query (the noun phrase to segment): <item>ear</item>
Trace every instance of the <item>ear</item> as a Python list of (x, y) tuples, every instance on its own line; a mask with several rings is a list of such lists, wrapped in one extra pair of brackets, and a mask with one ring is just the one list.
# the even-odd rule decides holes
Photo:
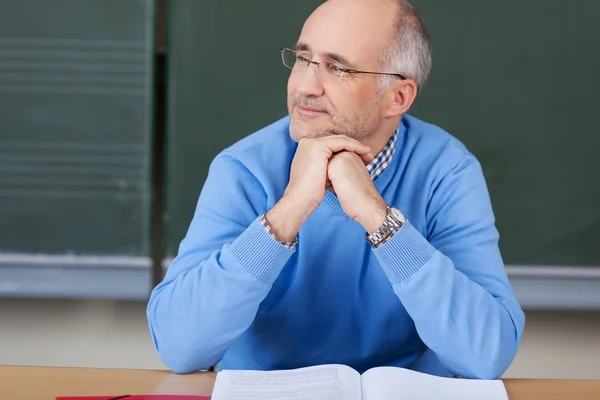
[(417, 95), (417, 84), (411, 79), (396, 79), (386, 91), (387, 107), (384, 116), (391, 117), (402, 115), (406, 113), (412, 105)]

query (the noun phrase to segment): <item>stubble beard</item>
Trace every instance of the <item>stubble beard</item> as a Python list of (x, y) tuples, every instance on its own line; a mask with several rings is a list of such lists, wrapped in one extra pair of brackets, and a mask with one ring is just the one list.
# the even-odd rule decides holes
[[(382, 122), (384, 118), (379, 117), (378, 113), (381, 102), (381, 96), (377, 96), (365, 106), (362, 107), (346, 116), (341, 114), (340, 112), (330, 105), (319, 102), (303, 97), (294, 97), (289, 99), (288, 104), (288, 109), (290, 116), (290, 135), (293, 140), (297, 142), (304, 138), (317, 138), (335, 135), (343, 135), (361, 141), (372, 133), (375, 132)], [(311, 107), (326, 111), (325, 115), (317, 117), (304, 116), (295, 111), (297, 105)]]

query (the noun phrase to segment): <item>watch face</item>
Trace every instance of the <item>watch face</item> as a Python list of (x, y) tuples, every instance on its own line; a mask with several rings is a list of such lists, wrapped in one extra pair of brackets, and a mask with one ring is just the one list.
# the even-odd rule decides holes
[(395, 208), (391, 208), (391, 210), (390, 210), (393, 217), (403, 224), (406, 222), (406, 218), (405, 217), (399, 210)]

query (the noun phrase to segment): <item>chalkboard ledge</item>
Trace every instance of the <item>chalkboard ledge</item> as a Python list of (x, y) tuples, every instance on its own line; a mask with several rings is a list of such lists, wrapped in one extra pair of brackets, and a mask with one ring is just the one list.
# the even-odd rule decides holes
[(557, 309), (600, 310), (600, 266), (581, 267), (539, 266), (525, 266), (509, 265), (506, 269), (517, 298), (523, 308), (528, 309)]
[(46, 255), (12, 254), (0, 253), (0, 297), (43, 298), (88, 299), (142, 300), (148, 298), (151, 288), (151, 259), (142, 257), (113, 257), (69, 255)]
[[(0, 253), (0, 297), (43, 298), (136, 300), (147, 300), (151, 289), (151, 259), (143, 257), (122, 257), (43, 255), (13, 254)], [(524, 309), (553, 309), (600, 310), (600, 266), (596, 267), (522, 266), (512, 265), (507, 267), (507, 273), (518, 300)], [(165, 270), (173, 259), (165, 259), (162, 266)]]

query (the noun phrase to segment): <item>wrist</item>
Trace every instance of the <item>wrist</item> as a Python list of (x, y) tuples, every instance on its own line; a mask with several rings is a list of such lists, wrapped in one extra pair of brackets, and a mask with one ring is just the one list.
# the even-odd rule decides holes
[(392, 207), (387, 207), (387, 215), (385, 220), (375, 232), (366, 234), (366, 240), (370, 243), (373, 248), (377, 248), (392, 238), (402, 227), (406, 223), (406, 219), (400, 210)]
[(369, 234), (371, 234), (377, 230), (383, 223), (387, 217), (387, 204), (381, 198), (381, 200), (374, 202), (371, 206), (367, 208), (367, 211), (357, 218), (355, 219), (365, 230)]
[(283, 242), (293, 242), (296, 238), (298, 232), (310, 214), (311, 212), (304, 207), (302, 207), (294, 200), (284, 196), (271, 210), (266, 213), (265, 218), (267, 221), (277, 240)]

